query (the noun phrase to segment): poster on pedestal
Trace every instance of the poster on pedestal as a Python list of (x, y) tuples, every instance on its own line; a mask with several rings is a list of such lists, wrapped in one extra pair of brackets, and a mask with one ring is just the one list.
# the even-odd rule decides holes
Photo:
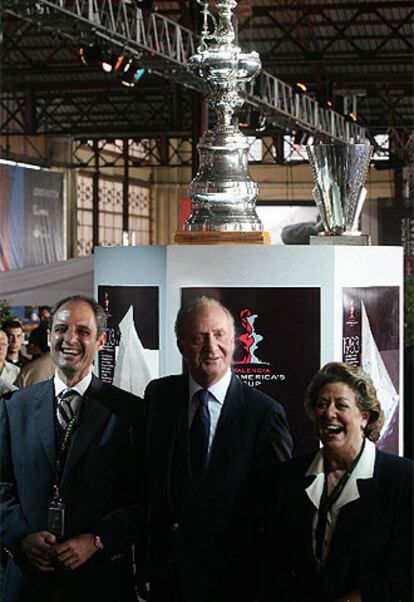
[(217, 299), (230, 310), (235, 319), (236, 333), (236, 346), (233, 367), (234, 373), (249, 386), (256, 387), (278, 401), (284, 406), (294, 441), (294, 455), (314, 450), (318, 445), (311, 422), (305, 411), (303, 402), (306, 389), (311, 379), (320, 366), (320, 288), (300, 288), (220, 287), (208, 288), (192, 287), (182, 289), (182, 304), (186, 305), (196, 298), (203, 295)]
[(400, 389), (399, 378), (399, 352), (400, 348), (399, 325), (399, 287), (381, 287), (356, 287), (343, 289), (343, 362), (359, 366), (370, 375), (377, 391), (377, 395), (384, 413), (384, 423), (377, 446), (381, 449), (395, 454), (399, 454), (399, 393)]
[(159, 377), (159, 294), (158, 287), (152, 286), (116, 286), (98, 285), (98, 301), (102, 306), (107, 317), (107, 340), (103, 349), (99, 354), (99, 376), (102, 380), (142, 397), (149, 381)]

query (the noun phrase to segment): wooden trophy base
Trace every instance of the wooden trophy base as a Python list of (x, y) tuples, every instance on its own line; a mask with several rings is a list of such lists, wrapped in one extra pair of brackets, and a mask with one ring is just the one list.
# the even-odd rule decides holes
[(188, 231), (177, 231), (175, 237), (175, 244), (217, 245), (230, 244), (244, 244), (267, 245), (271, 244), (270, 236), (268, 232), (258, 231), (249, 232), (235, 231), (198, 231), (194, 232)]

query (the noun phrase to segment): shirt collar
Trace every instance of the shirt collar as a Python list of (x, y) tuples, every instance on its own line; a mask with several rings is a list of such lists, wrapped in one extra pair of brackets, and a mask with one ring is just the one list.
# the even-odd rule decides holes
[(54, 377), (54, 382), (55, 396), (58, 397), (60, 393), (67, 389), (75, 390), (82, 396), (84, 395), (90, 384), (92, 379), (92, 369), (84, 378), (73, 386), (69, 387), (60, 378), (57, 371)]
[[(374, 471), (376, 451), (375, 444), (366, 438), (364, 449), (360, 459), (343, 491), (333, 506), (338, 509), (344, 505), (360, 497), (357, 482), (358, 479), (368, 479), (373, 477)], [(316, 478), (306, 490), (308, 496), (316, 508), (319, 508), (319, 503), (322, 495), (324, 484), (324, 466), (323, 451), (321, 448), (317, 453), (307, 471), (305, 476), (316, 476)]]
[[(232, 377), (232, 373), (230, 367), (225, 374), (220, 380), (209, 387), (208, 388), (209, 393), (222, 405), (224, 402), (230, 383)], [(195, 394), (198, 390), (203, 389), (194, 379), (190, 373), (189, 378), (189, 399), (191, 400)]]

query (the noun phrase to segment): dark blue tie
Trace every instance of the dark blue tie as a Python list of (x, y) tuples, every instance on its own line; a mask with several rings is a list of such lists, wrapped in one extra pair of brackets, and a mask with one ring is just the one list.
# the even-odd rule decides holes
[(197, 392), (195, 397), (197, 398), (199, 403), (196, 411), (194, 415), (190, 430), (190, 440), (191, 462), (192, 472), (193, 478), (197, 480), (203, 477), (207, 464), (210, 429), (210, 415), (208, 405), (209, 394), (207, 390), (202, 389)]

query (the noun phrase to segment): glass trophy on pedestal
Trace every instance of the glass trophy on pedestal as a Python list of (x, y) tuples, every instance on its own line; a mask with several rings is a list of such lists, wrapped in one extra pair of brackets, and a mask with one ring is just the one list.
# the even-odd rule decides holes
[(313, 196), (319, 211), (324, 230), (317, 236), (310, 236), (310, 244), (321, 244), (370, 245), (370, 236), (359, 231), (359, 221), (367, 190), (364, 186), (372, 153), (372, 147), (368, 144), (341, 144), (318, 144), (306, 147), (315, 185), (313, 192)]

